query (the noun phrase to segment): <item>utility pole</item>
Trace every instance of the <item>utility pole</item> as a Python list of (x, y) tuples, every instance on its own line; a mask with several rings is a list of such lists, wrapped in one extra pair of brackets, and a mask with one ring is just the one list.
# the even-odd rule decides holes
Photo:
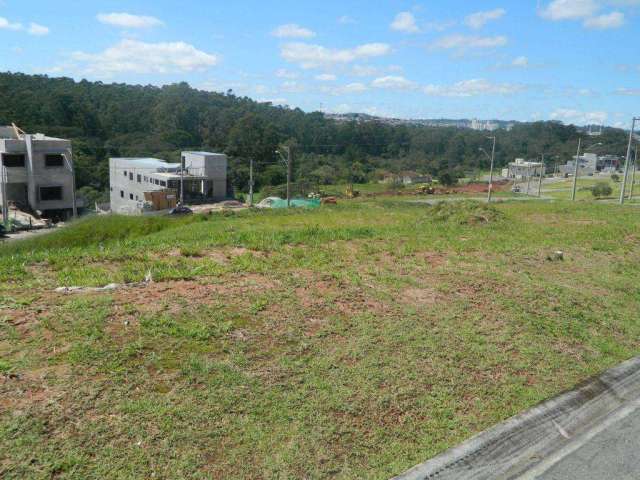
[(639, 117), (634, 117), (632, 123), (632, 127), (630, 133), (627, 153), (625, 167), (623, 183), (622, 182), (620, 197), (620, 205), (623, 205), (625, 200), (625, 194), (626, 186), (631, 158), (631, 151), (633, 139), (634, 138), (635, 126), (636, 121), (640, 119)]
[(635, 155), (632, 173), (631, 183), (629, 196), (629, 200), (632, 200), (635, 183), (635, 176), (637, 168), (638, 146), (636, 143), (635, 150)]
[(254, 185), (253, 172), (253, 158), (251, 158), (250, 161), (250, 169), (249, 176), (250, 174), (249, 185), (249, 206), (253, 206)]
[(576, 157), (575, 162), (574, 176), (573, 180), (572, 195), (571, 199), (574, 201), (576, 200), (577, 180), (578, 175), (579, 171), (579, 163), (581, 144), (581, 138), (580, 136), (578, 144), (578, 148)]
[(493, 139), (493, 143), (492, 150), (490, 166), (490, 173), (489, 180), (488, 195), (487, 202), (490, 203), (492, 198), (493, 180), (493, 175), (495, 159), (496, 141), (496, 136), (492, 136), (494, 137), (487, 137)]
[(545, 169), (544, 154), (541, 154), (542, 159), (540, 173), (538, 187), (538, 198), (542, 197), (541, 196), (541, 190), (543, 178), (545, 171)]
[(0, 177), (2, 192), (2, 198), (0, 199), (2, 202), (2, 211), (3, 221), (6, 231), (10, 230), (9, 229), (9, 211), (8, 202), (7, 187), (6, 168), (3, 162), (0, 162), (0, 167), (2, 167), (2, 170), (0, 170)]
[(63, 156), (64, 159), (71, 174), (72, 184), (72, 214), (74, 219), (77, 218), (77, 207), (76, 188), (75, 171), (73, 165), (72, 153), (72, 149), (68, 148)]
[(180, 179), (180, 206), (184, 206), (184, 174), (185, 162), (185, 158), (182, 154), (181, 156), (181, 160)]
[(291, 185), (292, 169), (291, 146), (284, 146), (287, 156), (285, 157), (279, 149), (275, 153), (279, 155), (285, 164), (287, 168), (287, 183), (286, 187), (287, 199), (287, 208), (291, 207), (290, 206), (291, 196)]
[(287, 208), (291, 207), (290, 206), (291, 198), (291, 190), (292, 168), (291, 149), (288, 145), (286, 148), (287, 152)]

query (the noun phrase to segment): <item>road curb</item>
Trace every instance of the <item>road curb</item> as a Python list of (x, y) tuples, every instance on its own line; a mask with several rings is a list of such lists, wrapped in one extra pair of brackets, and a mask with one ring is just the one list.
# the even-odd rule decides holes
[(391, 480), (503, 480), (516, 479), (551, 454), (566, 445), (575, 437), (584, 433), (617, 409), (640, 398), (640, 357), (636, 357), (581, 384), (572, 391), (564, 393), (489, 429), (396, 477)]

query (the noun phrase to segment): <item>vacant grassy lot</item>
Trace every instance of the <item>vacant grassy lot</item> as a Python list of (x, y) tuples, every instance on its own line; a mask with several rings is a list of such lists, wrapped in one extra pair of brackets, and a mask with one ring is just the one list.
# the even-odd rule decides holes
[[(501, 204), (491, 209), (471, 203), (435, 207), (392, 200), (356, 201), (312, 211), (255, 212), (184, 219), (97, 218), (31, 241), (0, 246), (0, 479), (48, 478), (101, 479), (107, 478), (386, 479), (489, 426), (640, 352), (640, 232), (637, 208), (602, 204), (517, 202)], [(100, 286), (113, 282), (140, 282), (150, 270), (155, 282), (106, 293), (66, 294), (53, 292), (57, 286)], [(556, 249), (564, 252), (563, 262), (546, 259)]]

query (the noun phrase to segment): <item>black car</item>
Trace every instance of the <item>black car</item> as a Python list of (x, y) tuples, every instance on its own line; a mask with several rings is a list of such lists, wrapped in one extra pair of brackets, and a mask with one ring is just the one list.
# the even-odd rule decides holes
[(7, 232), (3, 224), (0, 224), (0, 238), (5, 236)]
[(193, 211), (187, 207), (181, 206), (177, 206), (177, 207), (173, 209), (168, 213), (171, 215), (189, 215), (193, 214)]

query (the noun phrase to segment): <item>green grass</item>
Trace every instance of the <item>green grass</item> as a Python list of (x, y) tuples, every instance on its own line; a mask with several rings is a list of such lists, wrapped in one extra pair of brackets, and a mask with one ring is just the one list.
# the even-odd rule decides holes
[[(640, 241), (637, 207), (592, 202), (510, 202), (490, 207), (471, 202), (430, 207), (399, 197), (346, 202), (313, 210), (245, 212), (178, 219), (97, 217), (27, 242), (0, 245), (0, 478), (173, 478), (386, 479), (500, 421), (639, 353)], [(54, 293), (57, 286), (100, 286), (112, 282), (139, 282), (151, 271), (155, 283), (108, 293), (67, 295)], [(547, 261), (550, 251), (563, 250), (565, 261)]]

